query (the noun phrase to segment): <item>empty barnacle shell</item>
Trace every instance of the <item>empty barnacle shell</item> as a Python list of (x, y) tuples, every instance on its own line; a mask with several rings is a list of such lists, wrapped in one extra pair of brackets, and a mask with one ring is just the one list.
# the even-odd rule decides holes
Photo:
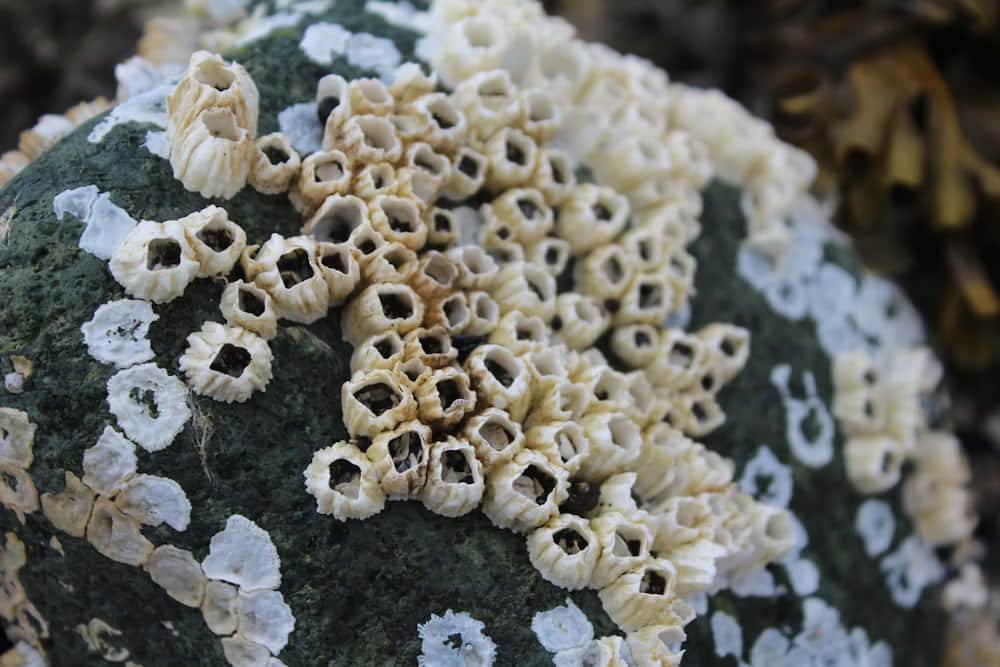
[(373, 202), (377, 196), (398, 194), (399, 187), (396, 168), (390, 163), (386, 162), (379, 162), (364, 165), (356, 172), (350, 189), (352, 193), (369, 203)]
[(512, 419), (508, 412), (499, 408), (489, 407), (470, 418), (463, 427), (462, 432), (464, 437), (474, 448), (478, 459), (488, 473), (494, 466), (502, 464), (513, 459), (514, 455), (522, 449), (524, 442), (524, 437), (520, 423)]
[(465, 245), (453, 248), (446, 253), (447, 257), (455, 264), (458, 270), (458, 286), (470, 290), (487, 290), (491, 288), (496, 280), (499, 268), (493, 258), (478, 246)]
[(418, 406), (418, 414), (421, 421), (434, 425), (438, 428), (446, 429), (459, 423), (476, 405), (476, 394), (470, 389), (468, 377), (465, 372), (457, 368), (450, 366), (434, 370), (430, 373), (419, 378), (415, 384), (414, 391)]
[(370, 207), (371, 222), (374, 229), (383, 236), (386, 241), (399, 243), (415, 251), (419, 250), (425, 245), (427, 234), (427, 226), (422, 217), (420, 207), (411, 199), (394, 196), (378, 196)]
[(500, 317), (499, 307), (489, 294), (485, 292), (474, 292), (468, 293), (469, 315), (469, 320), (464, 332), (468, 335), (479, 336), (487, 336), (491, 334), (499, 323)]
[(653, 534), (648, 526), (643, 522), (631, 520), (619, 512), (604, 513), (589, 522), (599, 548), (599, 555), (591, 579), (591, 585), (596, 588), (602, 588), (612, 583), (624, 573), (648, 561), (653, 544)]
[(441, 93), (431, 93), (415, 99), (407, 109), (408, 113), (416, 113), (421, 116), (430, 118), (430, 122), (426, 128), (422, 138), (438, 151), (449, 153), (457, 149), (461, 152), (461, 146), (465, 140), (468, 126), (465, 115), (457, 108), (448, 95)]
[[(414, 142), (407, 146), (404, 157), (404, 165), (424, 175), (426, 179), (423, 183), (428, 190), (424, 191), (414, 190), (414, 194), (424, 201), (430, 201), (436, 198), (441, 189), (449, 182), (451, 175), (451, 162), (447, 156), (434, 150), (429, 144), (422, 142)], [(414, 185), (420, 182), (414, 181)]]
[(369, 255), (361, 268), (361, 277), (364, 283), (369, 284), (409, 282), (419, 269), (417, 253), (400, 243), (394, 241), (385, 243), (376, 249)]
[(459, 268), (445, 255), (436, 251), (429, 251), (421, 255), (419, 269), (412, 279), (411, 284), (417, 293), (426, 300), (442, 297), (452, 292), (459, 276)]
[(684, 651), (675, 651), (670, 647), (679, 645), (685, 640), (686, 636), (681, 626), (677, 625), (649, 625), (627, 635), (626, 642), (633, 660), (637, 664), (657, 665), (663, 667), (679, 667)]
[(488, 170), (485, 183), (492, 189), (505, 189), (529, 185), (537, 165), (538, 146), (530, 136), (514, 128), (503, 127), (490, 137), (482, 149), (488, 161)]
[(488, 222), (491, 215), (508, 224), (513, 233), (513, 238), (523, 245), (529, 245), (539, 242), (549, 233), (553, 225), (553, 215), (542, 194), (537, 190), (526, 188), (511, 188), (483, 208), (483, 216)]
[(660, 324), (670, 312), (675, 302), (676, 291), (664, 271), (653, 271), (636, 274), (625, 290), (613, 318), (616, 326), (642, 323), (649, 324)]
[(378, 513), (384, 508), (386, 496), (379, 484), (378, 470), (366, 454), (352, 444), (340, 442), (329, 447), (316, 451), (304, 474), (307, 493), (316, 497), (318, 513), (331, 514), (340, 522), (349, 518), (364, 519)]
[(582, 478), (594, 481), (598, 481), (627, 469), (639, 456), (642, 441), (638, 426), (630, 419), (623, 414), (612, 412), (595, 413), (583, 416), (581, 424), (591, 447), (591, 455), (582, 461), (579, 474)]
[(465, 116), (468, 124), (470, 140), (485, 141), (499, 132), (512, 127), (522, 114), (517, 88), (511, 78), (510, 73), (502, 69), (495, 69), (488, 71), (481, 70), (458, 84), (452, 97)]
[(557, 292), (555, 278), (542, 267), (531, 263), (513, 263), (501, 268), (491, 294), (504, 313), (516, 311), (528, 316), (538, 317), (544, 322), (550, 321), (555, 313)]
[(396, 103), (393, 96), (383, 83), (377, 79), (363, 78), (350, 81), (347, 88), (350, 98), (352, 114), (372, 114), (380, 116), (388, 115), (395, 109)]
[(276, 313), (280, 317), (307, 324), (325, 316), (329, 307), (329, 289), (317, 261), (317, 243), (311, 236), (300, 236), (285, 238), (273, 233), (256, 254), (256, 271), (253, 277), (254, 284), (271, 294)]
[(186, 389), (183, 382), (150, 362), (120, 370), (107, 381), (107, 401), (110, 409), (129, 438), (149, 452), (162, 450), (172, 443), (190, 417), (190, 411), (186, 402)]
[(349, 343), (356, 344), (368, 336), (376, 333), (393, 330), (403, 334), (420, 326), (423, 318), (424, 308), (423, 300), (406, 284), (377, 284), (369, 286), (352, 299), (346, 307), (342, 317), (344, 337)]
[(572, 590), (580, 589), (591, 585), (594, 570), (600, 555), (601, 547), (589, 521), (573, 514), (557, 514), (543, 525), (531, 532), (527, 539), (529, 559), (544, 579), (558, 586)]
[(540, 382), (534, 372), (535, 380), (532, 391), (535, 399), (525, 423), (526, 428), (531, 428), (570, 421), (577, 422), (590, 407), (590, 394), (585, 386), (574, 383), (566, 378), (547, 378)]
[(404, 359), (418, 358), (428, 367), (434, 369), (448, 367), (455, 361), (458, 355), (458, 351), (452, 344), (450, 336), (442, 326), (428, 328), (422, 327), (407, 333), (403, 340), (404, 348)]
[(88, 522), (86, 532), (87, 539), (101, 555), (121, 563), (134, 566), (141, 566), (147, 561), (155, 547), (141, 534), (139, 523), (135, 520), (126, 516), (107, 498), (99, 497), (94, 504), (92, 513)]
[(212, 107), (224, 108), (231, 111), (239, 127), (246, 129), (251, 139), (256, 136), (258, 116), (259, 94), (253, 80), (245, 69), (236, 62), (227, 64), (220, 56), (204, 51), (198, 51), (192, 54), (184, 76), (166, 99), (168, 119), (167, 129), (170, 136), (175, 137), (194, 121), (201, 112)]
[(387, 119), (369, 114), (351, 116), (345, 120), (339, 129), (337, 139), (330, 145), (339, 147), (356, 163), (396, 162), (402, 156), (402, 145), (391, 122)]
[(531, 180), (531, 186), (542, 193), (549, 206), (556, 206), (562, 204), (571, 194), (576, 182), (572, 161), (568, 154), (556, 148), (545, 146), (540, 150), (537, 160), (536, 168)]
[(678, 496), (670, 497), (650, 507), (652, 520), (656, 528), (654, 538), (654, 548), (658, 551), (669, 552), (678, 547), (712, 535), (720, 518), (715, 512), (710, 501), (709, 494), (700, 494), (696, 496)]
[(489, 342), (504, 346), (516, 354), (524, 354), (542, 349), (547, 346), (551, 335), (550, 329), (541, 318), (515, 310), (504, 314), (489, 337)]
[(564, 468), (571, 475), (576, 475), (582, 463), (590, 454), (590, 444), (579, 424), (571, 421), (551, 421), (528, 428), (525, 434), (525, 446), (541, 453), (551, 461)]
[(113, 277), (133, 296), (159, 303), (167, 302), (181, 295), (185, 288), (198, 273), (200, 265), (186, 237), (183, 226), (178, 220), (161, 223), (142, 221), (129, 232), (121, 246), (114, 253), (109, 263)]
[(287, 191), (291, 182), (298, 175), (301, 165), (301, 158), (292, 146), (290, 139), (284, 133), (276, 132), (257, 139), (251, 167), (248, 177), (248, 182), (254, 189), (263, 194), (277, 194)]
[(401, 424), (393, 430), (381, 433), (374, 438), (366, 453), (369, 459), (373, 462), (383, 490), (390, 499), (419, 498), (425, 484), (431, 439), (431, 428), (416, 420)]
[(445, 197), (454, 200), (462, 200), (472, 196), (484, 186), (489, 166), (489, 159), (483, 154), (467, 146), (462, 146), (456, 153), (453, 159), (449, 180), (442, 192)]
[(318, 241), (339, 244), (348, 242), (369, 223), (369, 213), (367, 204), (361, 199), (352, 195), (332, 195), (324, 200), (318, 210), (309, 218), (302, 230), (304, 234), (309, 234)]
[(191, 607), (200, 607), (205, 594), (205, 577), (200, 564), (188, 550), (180, 549), (172, 545), (161, 545), (152, 552), (143, 567), (149, 573), (152, 580), (166, 591), (168, 595), (182, 604)]
[(678, 396), (683, 420), (682, 429), (685, 433), (697, 437), (706, 435), (720, 426), (725, 422), (725, 415), (713, 394), (699, 388), (684, 391)]
[(669, 241), (665, 238), (665, 232), (654, 225), (646, 225), (631, 229), (624, 234), (620, 240), (621, 246), (625, 251), (629, 260), (629, 264), (637, 271), (647, 271), (659, 269), (666, 261), (666, 253)]
[(707, 347), (704, 341), (677, 328), (668, 328), (661, 331), (658, 350), (653, 362), (646, 370), (655, 386), (679, 389), (689, 386), (695, 382), (708, 357)]
[(177, 364), (187, 377), (189, 385), (196, 392), (224, 402), (246, 402), (254, 391), (264, 391), (272, 376), (271, 369), (272, 353), (265, 339), (247, 330), (236, 327), (227, 327), (214, 322), (206, 322), (200, 331), (191, 334), (187, 337), (188, 347)]
[(355, 289), (361, 280), (361, 270), (356, 255), (360, 254), (358, 250), (346, 243), (336, 244), (321, 241), (317, 246), (317, 263), (321, 274), (327, 284), (330, 306), (339, 306)]
[(369, 369), (392, 369), (404, 359), (404, 345), (402, 337), (396, 331), (387, 331), (387, 332), (375, 334), (367, 338), (354, 347), (351, 359), (351, 369), (353, 373)]
[(247, 283), (242, 280), (238, 280), (227, 285), (223, 292), (220, 303), (220, 309), (227, 322), (230, 326), (243, 328), (269, 340), (277, 334), (277, 318), (270, 295), (264, 290), (252, 283)]
[(531, 398), (531, 377), (523, 361), (517, 357), (508, 348), (495, 344), (479, 345), (469, 356), (464, 365), (476, 390), (486, 405), (505, 409), (515, 421), (522, 421), (527, 413)]
[(576, 266), (576, 281), (580, 292), (602, 300), (620, 298), (628, 287), (635, 274), (634, 263), (623, 246), (616, 244), (601, 245), (589, 253)]
[(397, 104), (396, 112), (386, 116), (396, 130), (397, 135), (404, 144), (424, 141), (431, 131), (432, 119), (426, 111), (409, 107), (400, 108)]
[(521, 91), (520, 96), (522, 115), (520, 121), (520, 128), (530, 136), (540, 145), (545, 143), (557, 132), (562, 120), (562, 116), (559, 104), (551, 93), (547, 90), (536, 88)]
[(455, 216), (451, 210), (435, 207), (425, 212), (425, 223), (428, 229), (427, 240), (427, 245), (437, 250), (447, 250), (459, 239), (459, 226)]
[(572, 252), (578, 255), (588, 252), (599, 246), (609, 243), (624, 229), (629, 213), (628, 201), (624, 197), (611, 188), (586, 183), (576, 185), (567, 199), (561, 204), (554, 226), (557, 235), (569, 242)]
[(402, 385), (408, 390), (412, 392), (417, 381), (422, 377), (431, 373), (431, 369), (419, 358), (412, 358), (398, 363), (393, 369)]
[(612, 583), (602, 588), (599, 593), (604, 609), (619, 628), (631, 633), (647, 625), (662, 624), (679, 616), (674, 605), (679, 601), (675, 594), (676, 576), (675, 568), (669, 560), (658, 558), (649, 561), (622, 575)]
[(45, 493), (40, 497), (43, 515), (58, 529), (75, 537), (84, 537), (86, 526), (92, 510), (95, 493), (70, 471), (65, 471), (65, 489), (57, 494)]
[(351, 160), (339, 150), (326, 150), (312, 153), (303, 160), (297, 177), (292, 183), (289, 199), (301, 214), (308, 216), (318, 209), (332, 195), (347, 195), (351, 190), (353, 176)]
[(247, 181), (254, 158), (255, 148), (253, 135), (244, 127), (229, 108), (210, 107), (200, 112), (189, 124), (179, 127), (172, 137), (170, 148), (170, 160), (174, 177), (179, 180), (187, 190), (198, 193), (205, 198), (218, 197), (230, 199), (243, 188)]
[(431, 327), (440, 327), (453, 336), (461, 333), (470, 325), (472, 319), (467, 298), (465, 292), (457, 292), (448, 296), (431, 301), (426, 308), (424, 320), (425, 325)]
[(560, 339), (573, 349), (584, 349), (590, 347), (609, 327), (611, 318), (598, 301), (587, 295), (567, 291), (556, 298), (556, 310), (551, 322), (553, 330), (558, 334)]
[(427, 480), (421, 495), (422, 502), (433, 512), (451, 517), (463, 516), (480, 504), (484, 491), (484, 483), (481, 464), (476, 457), (474, 448), (467, 441), (450, 436), (445, 441), (433, 443), (430, 450)]
[(412, 392), (406, 385), (399, 372), (385, 369), (367, 369), (353, 375), (351, 379), (341, 386), (341, 401), (345, 426), (352, 437), (362, 437), (373, 438), (381, 432), (392, 430), (397, 424), (414, 419), (417, 414), (417, 404)]
[(319, 123), (324, 127), (322, 147), (327, 150), (334, 147), (340, 127), (344, 121), (352, 115), (351, 100), (348, 82), (342, 77), (336, 74), (328, 74), (319, 79), (315, 98)]
[(425, 75), (419, 64), (409, 62), (401, 65), (395, 70), (393, 83), (389, 86), (389, 91), (399, 108), (410, 103), (415, 99), (433, 92), (438, 85), (437, 73), (432, 71), (430, 75)]
[(569, 472), (558, 462), (551, 460), (540, 452), (524, 449), (516, 454), (512, 460), (492, 467), (487, 477), (483, 503), (483, 511), (494, 525), (521, 533), (530, 531), (542, 525), (558, 513), (560, 504), (568, 497), (568, 484)]
[(903, 463), (906, 457), (901, 444), (895, 439), (882, 435), (857, 435), (847, 440), (844, 451), (847, 474), (853, 485), (861, 492), (867, 494), (879, 493), (895, 486), (900, 479)]
[(614, 328), (611, 337), (611, 348), (615, 356), (631, 368), (643, 368), (650, 365), (656, 357), (658, 348), (659, 332), (655, 326), (647, 324), (635, 324)]
[(184, 234), (200, 267), (198, 273), (199, 277), (213, 277), (228, 274), (242, 254), (246, 246), (246, 234), (240, 226), (229, 220), (227, 210), (213, 205), (177, 220), (182, 225)]
[(542, 267), (556, 278), (562, 274), (568, 264), (570, 256), (570, 248), (568, 242), (562, 239), (554, 237), (546, 237), (535, 243), (525, 247), (525, 259), (530, 262)]

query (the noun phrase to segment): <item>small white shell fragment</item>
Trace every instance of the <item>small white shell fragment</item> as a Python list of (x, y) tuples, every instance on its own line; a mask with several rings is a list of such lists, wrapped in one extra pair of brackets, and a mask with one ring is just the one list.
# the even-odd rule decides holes
[(90, 215), (93, 206), (99, 194), (99, 190), (96, 185), (89, 185), (75, 188), (61, 192), (53, 198), (53, 210), (58, 220), (62, 220), (64, 215), (68, 213), (83, 221)]
[(219, 635), (229, 635), (236, 631), (238, 624), (239, 591), (237, 587), (221, 581), (208, 581), (205, 586), (204, 596), (201, 605), (201, 610), (206, 623), (213, 633)]
[[(428, 621), (418, 625), (418, 631), (422, 641), (421, 645), (422, 651), (417, 661), (420, 667), (487, 667), (493, 664), (496, 656), (496, 644), (483, 632), (484, 624), (464, 612), (456, 613), (449, 608), (442, 617), (433, 613)], [(461, 643), (460, 647), (455, 647), (452, 638), (456, 634), (460, 637)]]
[(146, 474), (139, 474), (129, 480), (115, 499), (116, 504), (122, 512), (146, 525), (156, 526), (165, 522), (177, 531), (185, 531), (190, 522), (191, 504), (181, 486), (172, 479)]
[(27, 469), (33, 461), (33, 444), (37, 425), (30, 422), (26, 412), (7, 407), (0, 407), (0, 462)]
[(199, 607), (204, 596), (205, 578), (200, 566), (190, 551), (180, 549), (171, 545), (161, 545), (155, 549), (144, 566), (153, 581), (163, 588), (170, 597), (189, 607)]
[(165, 303), (181, 295), (186, 287), (198, 274), (199, 264), (179, 222), (169, 221), (162, 223), (144, 220), (132, 229), (114, 252), (109, 264), (112, 274), (130, 295), (158, 303)]
[(258, 667), (266, 663), (270, 656), (267, 648), (249, 640), (237, 636), (227, 637), (222, 640), (224, 654), (231, 667)]
[[(190, 411), (186, 403), (187, 392), (184, 383), (150, 362), (119, 371), (107, 382), (109, 410), (117, 417), (119, 424), (128, 436), (146, 451), (152, 452), (162, 450), (171, 444), (190, 417)], [(151, 400), (156, 406), (152, 409), (146, 403), (148, 394), (152, 394)]]
[(90, 355), (102, 363), (113, 364), (118, 368), (123, 368), (152, 359), (154, 354), (147, 336), (150, 324), (159, 319), (148, 302), (134, 299), (119, 299), (102, 304), (95, 312), (91, 320), (80, 327)]
[(24, 376), (19, 373), (13, 372), (5, 375), (4, 378), (4, 387), (7, 392), (14, 394), (19, 394), (24, 392)]
[(74, 537), (83, 537), (93, 505), (94, 493), (70, 471), (65, 471), (65, 488), (62, 492), (55, 494), (46, 493), (41, 496), (42, 512), (56, 528)]
[(267, 532), (245, 517), (239, 514), (228, 517), (225, 529), (212, 537), (210, 544), (210, 552), (201, 565), (208, 578), (226, 581), (236, 584), (245, 591), (277, 588), (281, 583), (280, 560), (277, 551)]
[(83, 483), (98, 493), (111, 496), (122, 488), (126, 481), (136, 473), (137, 464), (135, 445), (110, 426), (105, 426), (101, 436), (96, 444), (84, 451), (83, 462)]
[(86, 530), (87, 539), (99, 553), (115, 561), (134, 566), (144, 565), (155, 548), (141, 533), (138, 522), (122, 514), (111, 501), (105, 498), (98, 498)]
[(295, 620), (290, 608), (285, 602), (281, 593), (277, 591), (264, 590), (241, 595), (239, 605), (239, 634), (249, 640), (266, 646), (272, 654), (278, 654), (287, 644), (288, 637), (294, 628)]
[(255, 391), (263, 391), (272, 376), (271, 367), (272, 354), (266, 340), (247, 330), (237, 327), (226, 327), (215, 322), (206, 322), (200, 331), (190, 334), (187, 339), (188, 347), (179, 360), (179, 366), (196, 392), (224, 402), (246, 402)]
[(546, 612), (538, 612), (533, 616), (531, 625), (532, 629), (539, 641), (546, 650), (553, 653), (584, 646), (592, 640), (594, 636), (593, 628), (586, 616), (575, 604), (571, 599), (567, 598), (566, 605), (556, 607)]
[(101, 193), (91, 207), (89, 214), (84, 221), (86, 225), (78, 242), (80, 248), (104, 260), (110, 260), (136, 226), (138, 222), (121, 208), (111, 202), (109, 193)]

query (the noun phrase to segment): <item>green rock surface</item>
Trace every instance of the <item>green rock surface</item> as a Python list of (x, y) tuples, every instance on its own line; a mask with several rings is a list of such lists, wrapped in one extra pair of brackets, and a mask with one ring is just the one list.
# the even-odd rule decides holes
[[(572, 599), (587, 613), (598, 636), (616, 632), (593, 591), (569, 593), (544, 581), (528, 561), (524, 537), (494, 528), (479, 510), (457, 520), (438, 516), (414, 502), (394, 502), (373, 519), (341, 523), (316, 512), (314, 499), (304, 492), (302, 473), (315, 451), (347, 436), (340, 418), (340, 385), (348, 378), (351, 347), (340, 338), (339, 311), (310, 326), (285, 324), (272, 342), (274, 376), (266, 390), (244, 404), (229, 405), (195, 396), (196, 415), (168, 449), (153, 453), (138, 450), (138, 471), (172, 478), (182, 486), (193, 506), (191, 526), (182, 533), (163, 526), (142, 531), (155, 545), (172, 544), (205, 558), (210, 539), (233, 513), (246, 515), (269, 533), (281, 556), (282, 594), (295, 616), (295, 628), (279, 657), (288, 665), (413, 665), (421, 649), (416, 625), (448, 609), (467, 612), (485, 624), (485, 633), (497, 644), (497, 665), (546, 665), (553, 659), (531, 632), (531, 616)], [(168, 162), (141, 148), (150, 125), (116, 126), (100, 144), (86, 139), (95, 119), (52, 149), (0, 191), (0, 211), (17, 202), (10, 232), (0, 245), (0, 374), (10, 372), (9, 355), (23, 355), (35, 363), (24, 393), (0, 395), (0, 405), (25, 411), (38, 426), (31, 474), (39, 493), (62, 491), (65, 469), (82, 477), (82, 454), (114, 419), (107, 407), (105, 383), (115, 370), (89, 357), (79, 328), (103, 302), (125, 296), (103, 261), (77, 247), (83, 224), (70, 215), (56, 221), (51, 200), (65, 189), (94, 184), (135, 219), (173, 220), (215, 202), (247, 231), (248, 243), (260, 243), (273, 232), (296, 235), (302, 222), (284, 196), (263, 196), (247, 187), (231, 201), (207, 201), (174, 181)], [(784, 403), (768, 376), (776, 364), (791, 364), (793, 380), (811, 369), (822, 401), (831, 402), (830, 362), (808, 320), (794, 322), (779, 315), (738, 275), (735, 257), (745, 232), (734, 188), (715, 183), (705, 192), (704, 232), (692, 248), (699, 262), (691, 328), (718, 321), (735, 323), (754, 332), (748, 367), (719, 395), (727, 423), (703, 442), (742, 465), (765, 443), (792, 470), (794, 489), (790, 507), (809, 533), (803, 553), (821, 572), (817, 596), (839, 610), (844, 628), (864, 627), (872, 643), (883, 639), (892, 646), (894, 664), (919, 667), (939, 664), (944, 619), (929, 588), (912, 611), (894, 605), (877, 560), (866, 555), (853, 522), (862, 498), (846, 480), (838, 435), (835, 461), (816, 470), (798, 463), (787, 447)], [(30, 515), (23, 527), (9, 510), (0, 510), (0, 531), (14, 531), (27, 546), (28, 564), (18, 573), (29, 597), (50, 625), (51, 637), (43, 643), (54, 665), (104, 664), (72, 629), (97, 616), (123, 632), (111, 642), (130, 650), (130, 659), (146, 667), (225, 664), (219, 639), (209, 631), (199, 612), (174, 601), (141, 570), (102, 558), (87, 542), (56, 531), (40, 511)], [(317, 78), (333, 70), (349, 78), (369, 74), (337, 59), (329, 68), (310, 62), (298, 46), (307, 21), (328, 20), (395, 40), (405, 60), (412, 60), (416, 35), (365, 12), (360, 0), (339, 0), (331, 11), (232, 52), (253, 76), (261, 92), (260, 134), (277, 131), (277, 112), (292, 104), (311, 100)], [(740, 620), (746, 660), (753, 640), (769, 627), (796, 637), (802, 625), (802, 598), (789, 591), (776, 597), (713, 596), (707, 614), (689, 625), (685, 665), (736, 665), (734, 657), (717, 658), (709, 616), (719, 609)], [(186, 337), (208, 320), (223, 321), (217, 305), (224, 284), (200, 278), (178, 300), (154, 308), (160, 317), (149, 329), (156, 364), (176, 376)], [(892, 505), (897, 521), (892, 550), (912, 531), (893, 491), (881, 497)], [(777, 583), (791, 589), (783, 567), (769, 566)], [(66, 555), (48, 546), (55, 534)]]

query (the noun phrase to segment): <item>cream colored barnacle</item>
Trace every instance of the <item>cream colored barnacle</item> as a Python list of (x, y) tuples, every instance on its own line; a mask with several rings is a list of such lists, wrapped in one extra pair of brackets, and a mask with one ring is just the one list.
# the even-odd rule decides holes
[(384, 432), (375, 437), (365, 453), (373, 463), (382, 488), (390, 499), (419, 498), (426, 481), (427, 469), (431, 439), (431, 429), (423, 423), (416, 421), (410, 421), (402, 424), (392, 431)]
[(198, 275), (200, 264), (186, 236), (183, 224), (177, 220), (158, 223), (151, 221), (142, 221), (130, 231), (122, 244), (114, 253), (109, 264), (113, 276), (132, 296), (158, 303), (167, 302), (181, 295), (188, 284)]
[(177, 129), (172, 138), (170, 156), (174, 177), (180, 181), (187, 190), (198, 193), (205, 197), (219, 197), (230, 200), (245, 186), (255, 154), (254, 136), (241, 124), (232, 110), (222, 107), (209, 107), (197, 114), (190, 123)]
[(246, 234), (240, 226), (229, 220), (227, 210), (217, 206), (210, 206), (178, 220), (183, 227), (185, 235), (199, 264), (199, 277), (213, 277), (224, 276), (230, 272), (246, 247)]
[(318, 262), (318, 250), (316, 241), (311, 236), (300, 236), (285, 238), (277, 234), (273, 234), (258, 251), (254, 259), (253, 283), (268, 292), (272, 298), (276, 313), (280, 317), (307, 324), (325, 316), (329, 308), (329, 287)]
[(190, 385), (196, 392), (228, 403), (247, 401), (254, 391), (264, 391), (272, 376), (271, 369), (272, 354), (266, 340), (249, 331), (236, 327), (227, 327), (214, 322), (206, 322), (200, 331), (190, 334), (187, 339), (188, 347), (179, 360), (179, 366), (187, 377)]
[(523, 450), (515, 455), (513, 460), (491, 469), (487, 478), (483, 506), (483, 511), (497, 527), (510, 529), (516, 532), (527, 532), (540, 526), (558, 513), (558, 506), (567, 498), (569, 472), (559, 462), (553, 461), (540, 452), (529, 450)]
[(524, 447), (524, 436), (520, 422), (513, 419), (506, 411), (496, 407), (490, 407), (472, 416), (463, 426), (462, 434), (475, 449), (477, 458), (482, 464), (487, 473), (495, 466), (508, 462)]
[(263, 194), (275, 195), (287, 191), (291, 182), (298, 174), (301, 167), (301, 159), (284, 133), (272, 133), (259, 138), (255, 143), (252, 166), (248, 175), (248, 182), (254, 189)]
[(475, 456), (475, 449), (466, 441), (449, 436), (445, 441), (434, 443), (430, 448), (427, 481), (421, 496), (423, 503), (431, 510), (444, 516), (455, 517), (466, 514), (480, 504), (484, 490), (484, 482), (481, 464)]
[(384, 507), (386, 496), (379, 484), (378, 470), (366, 454), (352, 444), (341, 442), (315, 452), (312, 461), (304, 473), (307, 492), (316, 498), (318, 513), (331, 514), (338, 520), (343, 521), (349, 518), (365, 519), (381, 511)]
[(199, 51), (192, 54), (186, 74), (167, 98), (168, 132), (174, 136), (191, 122), (201, 111), (213, 107), (221, 107), (231, 110), (240, 127), (246, 128), (251, 136), (256, 136), (257, 129), (259, 94), (253, 80), (244, 68), (236, 62), (227, 64), (220, 56), (204, 51)]
[(417, 403), (405, 377), (397, 371), (384, 369), (376, 369), (357, 372), (350, 380), (342, 385), (341, 398), (344, 422), (348, 432), (354, 437), (362, 437), (373, 438), (382, 432), (392, 430), (398, 424), (412, 420), (417, 416)]
[(292, 187), (289, 197), (296, 209), (304, 215), (310, 215), (320, 207), (328, 196), (348, 194), (353, 179), (352, 162), (348, 156), (338, 150), (326, 150), (312, 153), (302, 161), (297, 177), (292, 183)]
[(545, 579), (559, 586), (573, 590), (591, 586), (592, 576), (602, 548), (588, 520), (573, 514), (558, 514), (543, 525), (531, 532), (527, 539), (529, 558), (533, 565)]
[(229, 327), (239, 327), (254, 333), (267, 340), (274, 338), (277, 333), (277, 317), (270, 294), (253, 283), (247, 283), (241, 280), (226, 284), (220, 302), (220, 309)]
[(667, 559), (653, 559), (631, 571), (625, 573), (613, 583), (601, 589), (599, 594), (605, 610), (618, 627), (630, 632), (649, 625), (662, 624), (665, 620), (676, 619), (680, 615), (675, 607), (682, 603), (675, 595), (676, 572), (672, 563)]

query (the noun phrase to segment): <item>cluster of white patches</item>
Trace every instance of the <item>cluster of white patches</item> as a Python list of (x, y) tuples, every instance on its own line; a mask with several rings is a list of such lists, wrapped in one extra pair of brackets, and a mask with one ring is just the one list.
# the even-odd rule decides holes
[(307, 28), (300, 43), (300, 47), (309, 58), (320, 65), (331, 65), (335, 57), (345, 57), (352, 66), (376, 71), (382, 76), (389, 76), (401, 62), (400, 52), (392, 40), (367, 33), (353, 33), (336, 23), (314, 23)]
[(418, 664), (422, 667), (487, 667), (493, 664), (496, 656), (496, 645), (484, 632), (484, 624), (464, 612), (456, 613), (449, 609), (442, 617), (432, 614), (430, 620), (418, 626), (422, 651), (418, 658)]
[(128, 235), (138, 223), (123, 209), (111, 202), (109, 193), (99, 193), (96, 186), (90, 185), (71, 189), (61, 193), (53, 199), (53, 210), (60, 221), (67, 212), (86, 224), (78, 244), (80, 248), (104, 260), (110, 259)]

